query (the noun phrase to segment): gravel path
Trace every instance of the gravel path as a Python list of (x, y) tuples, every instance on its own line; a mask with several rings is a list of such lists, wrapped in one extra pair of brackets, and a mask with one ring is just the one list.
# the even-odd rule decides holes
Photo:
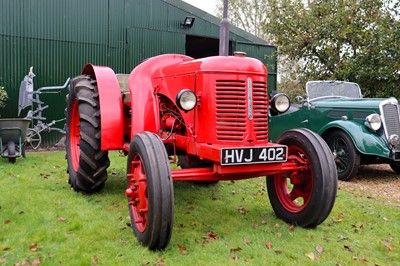
[(358, 173), (356, 177), (347, 182), (339, 181), (339, 190), (344, 190), (349, 191), (359, 196), (363, 197), (376, 199), (391, 204), (398, 206), (400, 209), (400, 175), (394, 173), (390, 166), (386, 164), (380, 165), (371, 165), (361, 166)]

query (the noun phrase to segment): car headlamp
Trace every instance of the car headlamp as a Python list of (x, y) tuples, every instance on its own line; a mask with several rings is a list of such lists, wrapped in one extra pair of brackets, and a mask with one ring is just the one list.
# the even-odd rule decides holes
[(197, 98), (194, 92), (188, 89), (183, 89), (177, 94), (176, 99), (177, 106), (181, 109), (185, 111), (189, 111), (193, 109), (196, 106), (197, 102)]
[(372, 114), (368, 116), (367, 116), (364, 123), (365, 125), (366, 126), (372, 130), (375, 131), (379, 130), (381, 128), (382, 122), (380, 116), (381, 115), (376, 114)]
[(275, 112), (279, 113), (283, 113), (287, 111), (290, 107), (290, 101), (289, 97), (285, 94), (281, 93), (277, 93), (279, 94), (274, 95), (271, 100), (271, 107)]
[(398, 135), (394, 134), (389, 136), (389, 140), (388, 140), (391, 146), (392, 145), (394, 147), (398, 145), (399, 143), (399, 139), (400, 139)]

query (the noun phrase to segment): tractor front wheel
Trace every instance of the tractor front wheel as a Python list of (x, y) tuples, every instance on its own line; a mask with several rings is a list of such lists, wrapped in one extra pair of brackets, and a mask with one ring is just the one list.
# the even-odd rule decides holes
[(152, 250), (160, 250), (165, 248), (168, 244), (170, 240), (172, 232), (174, 217), (174, 203), (173, 184), (169, 161), (164, 145), (160, 138), (156, 135), (149, 132), (145, 132), (135, 135), (131, 143), (128, 156), (127, 169), (127, 185), (126, 193), (133, 231), (140, 243)]
[(267, 187), (268, 193), (272, 207), (278, 217), (291, 224), (295, 224), (303, 227), (310, 228), (315, 227), (324, 221), (330, 213), (334, 204), (337, 191), (337, 174), (335, 165), (332, 154), (329, 148), (322, 138), (316, 134), (306, 129), (295, 129), (283, 133), (277, 140), (278, 144), (288, 145), (288, 162), (296, 164), (298, 168), (291, 171), (277, 174), (267, 177)]
[(82, 75), (75, 78), (71, 81), (69, 93), (67, 99), (66, 122), (66, 150), (68, 166), (69, 182), (75, 191), (82, 191), (88, 193), (92, 193), (100, 190), (104, 187), (107, 177), (107, 169), (110, 163), (108, 156), (108, 151), (102, 151), (100, 146), (101, 142), (100, 138), (101, 134), (99, 96), (96, 81), (87, 76)]

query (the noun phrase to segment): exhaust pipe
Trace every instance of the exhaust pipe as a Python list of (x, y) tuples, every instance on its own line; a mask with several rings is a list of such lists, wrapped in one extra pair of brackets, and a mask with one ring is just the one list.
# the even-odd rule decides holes
[(227, 17), (228, 9), (228, 0), (224, 0), (223, 13), (223, 19), (221, 20), (220, 27), (220, 31), (219, 50), (219, 55), (222, 56), (228, 56), (229, 48), (229, 21)]

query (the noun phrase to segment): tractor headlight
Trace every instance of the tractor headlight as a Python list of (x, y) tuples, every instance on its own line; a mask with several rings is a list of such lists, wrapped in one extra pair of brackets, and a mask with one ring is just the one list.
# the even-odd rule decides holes
[(376, 114), (372, 114), (368, 116), (367, 116), (364, 123), (367, 127), (374, 131), (376, 131), (380, 129), (382, 124), (381, 120), (380, 115)]
[(188, 89), (183, 89), (177, 94), (176, 98), (176, 102), (179, 108), (185, 111), (189, 111), (193, 109), (196, 106), (197, 102), (197, 98), (194, 92)]
[(279, 94), (274, 95), (271, 100), (271, 107), (275, 112), (279, 113), (283, 113), (287, 111), (289, 109), (290, 105), (290, 101), (289, 97), (285, 94), (281, 93), (277, 93)]

